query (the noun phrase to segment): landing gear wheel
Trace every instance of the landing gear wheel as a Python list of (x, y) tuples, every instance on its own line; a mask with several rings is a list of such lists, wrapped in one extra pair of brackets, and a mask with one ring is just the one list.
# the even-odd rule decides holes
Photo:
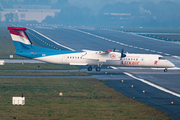
[(168, 68), (164, 69), (164, 73), (165, 72), (169, 71), (166, 69)]
[(92, 71), (92, 66), (90, 66), (86, 69), (89, 71)]
[(99, 68), (98, 66), (96, 69), (97, 72), (100, 72), (101, 70), (100, 66)]

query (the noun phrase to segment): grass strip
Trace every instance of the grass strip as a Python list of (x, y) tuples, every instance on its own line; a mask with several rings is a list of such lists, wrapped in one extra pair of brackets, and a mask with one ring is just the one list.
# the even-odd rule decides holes
[(90, 75), (84, 72), (46, 72), (32, 71), (0, 71), (0, 76), (86, 76)]
[(65, 65), (60, 65), (45, 63), (23, 63), (25, 64), (19, 63), (5, 63), (5, 65), (0, 66), (0, 70), (70, 70), (79, 69), (79, 68), (75, 66)]
[[(99, 119), (113, 119), (132, 120), (136, 119), (141, 120), (151, 120), (153, 117), (155, 120), (159, 119), (164, 120), (170, 119), (168, 116), (160, 112), (155, 109), (126, 96), (116, 91), (97, 79), (60, 79), (52, 78), (54, 79), (42, 78), (1, 78), (0, 81), (0, 100), (1, 98), (0, 105), (0, 119), (62, 119), (86, 119), (90, 120)], [(12, 105), (12, 96), (21, 96), (23, 92), (25, 99), (25, 106)], [(59, 96), (59, 92), (63, 92), (63, 96)]]

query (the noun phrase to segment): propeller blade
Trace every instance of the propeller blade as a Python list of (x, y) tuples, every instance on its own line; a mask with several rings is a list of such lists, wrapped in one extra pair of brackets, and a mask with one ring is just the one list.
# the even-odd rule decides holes
[(121, 58), (120, 61), (123, 57), (127, 57), (126, 56), (124, 53), (124, 47), (121, 52)]
[(114, 48), (113, 51), (114, 53), (116, 50), (116, 48)]
[(121, 52), (121, 58), (123, 56), (124, 48), (123, 48)]

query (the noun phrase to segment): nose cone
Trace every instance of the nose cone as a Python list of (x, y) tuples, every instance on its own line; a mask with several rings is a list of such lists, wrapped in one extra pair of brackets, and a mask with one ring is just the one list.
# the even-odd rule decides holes
[(168, 65), (168, 67), (175, 67), (175, 65), (173, 63), (169, 62)]

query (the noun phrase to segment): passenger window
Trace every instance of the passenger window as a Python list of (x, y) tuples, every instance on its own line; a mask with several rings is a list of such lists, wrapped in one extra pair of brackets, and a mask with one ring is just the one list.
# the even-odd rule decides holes
[(165, 58), (161, 57), (159, 57), (159, 60), (165, 60)]
[(136, 60), (138, 60), (137, 58)]
[(130, 58), (127, 59), (130, 60)]

